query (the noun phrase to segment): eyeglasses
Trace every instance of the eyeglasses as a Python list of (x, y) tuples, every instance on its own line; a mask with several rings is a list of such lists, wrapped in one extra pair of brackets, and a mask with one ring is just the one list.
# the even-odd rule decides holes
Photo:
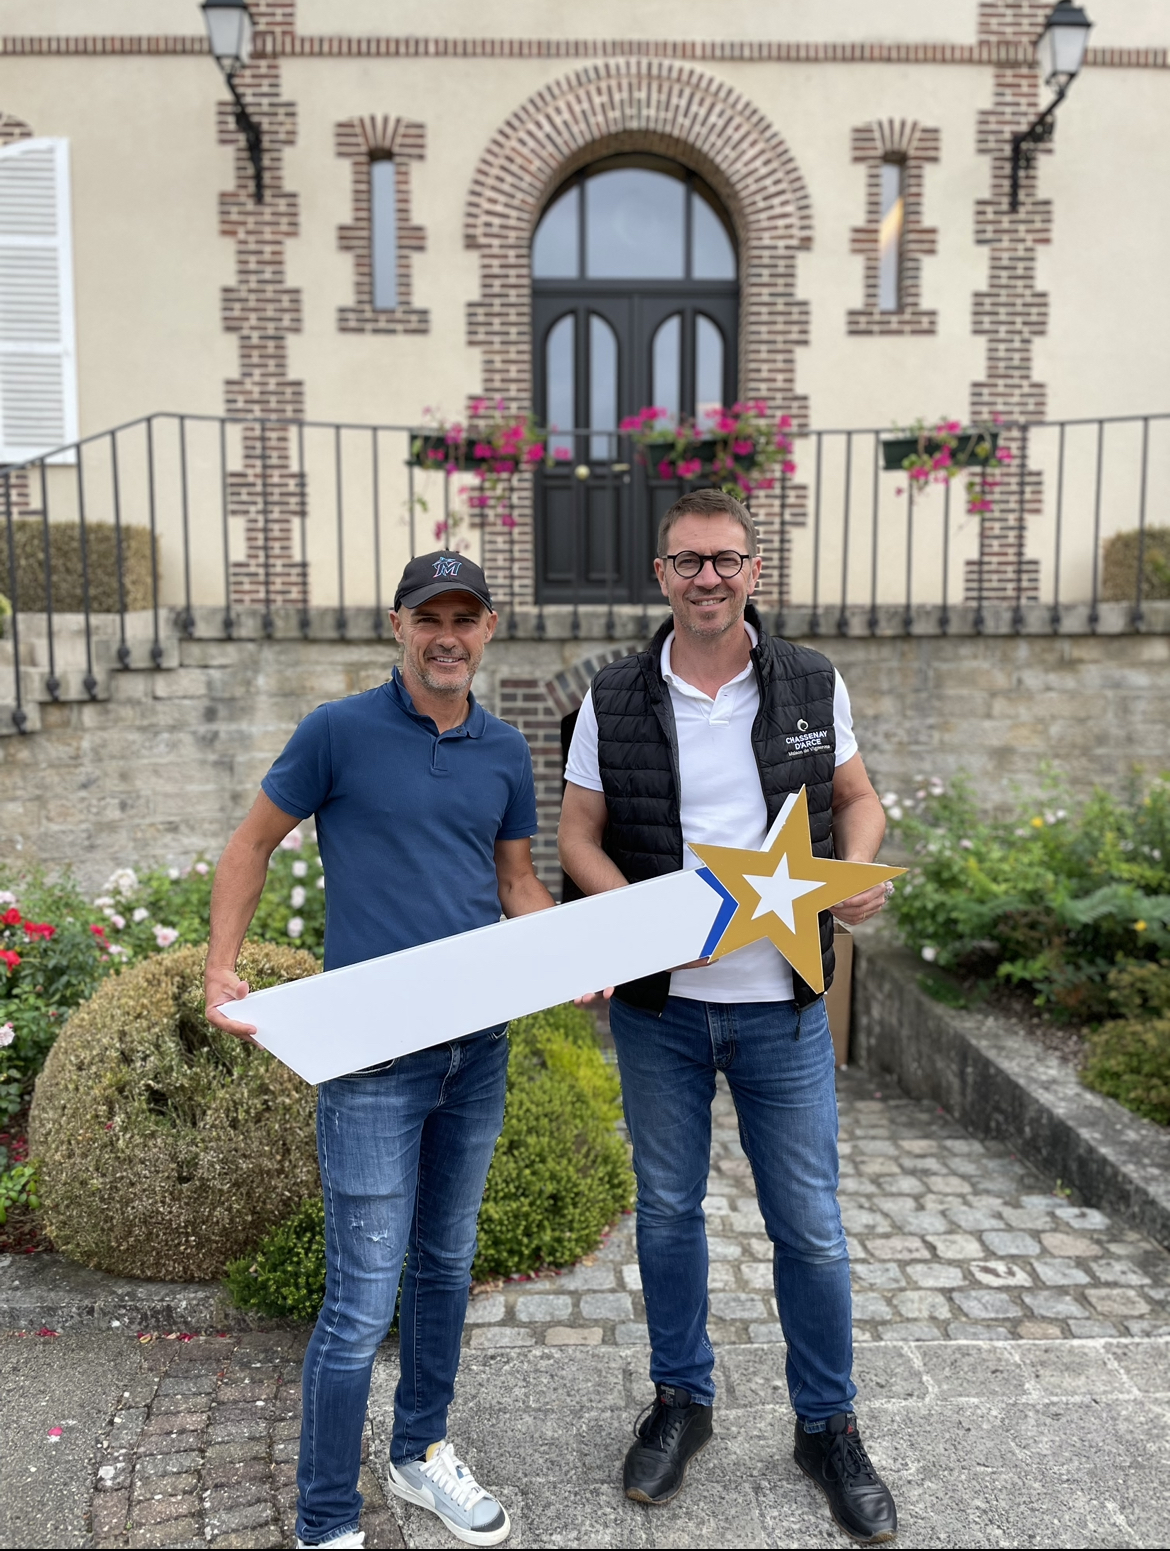
[(686, 579), (692, 579), (700, 575), (707, 561), (711, 562), (716, 573), (721, 579), (729, 579), (739, 574), (744, 563), (750, 560), (751, 556), (727, 550), (712, 554), (701, 554), (697, 552), (685, 551), (661, 557), (672, 564), (677, 574)]

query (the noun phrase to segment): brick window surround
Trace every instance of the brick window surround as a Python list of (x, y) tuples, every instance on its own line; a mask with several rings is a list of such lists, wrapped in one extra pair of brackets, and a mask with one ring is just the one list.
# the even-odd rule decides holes
[[(864, 306), (847, 312), (847, 333), (860, 336), (934, 335), (937, 331), (937, 312), (921, 308), (921, 260), (936, 253), (937, 230), (923, 225), (924, 164), (939, 162), (941, 131), (910, 121), (889, 120), (867, 123), (852, 129), (852, 162), (866, 164), (866, 224), (852, 229), (851, 252), (864, 258)], [(879, 306), (879, 257), (882, 165), (894, 161), (903, 165), (903, 221), (899, 273), (899, 310), (883, 312)]]
[[(765, 115), (733, 86), (682, 62), (651, 58), (603, 59), (549, 84), (517, 107), (489, 142), (473, 177), (465, 210), (464, 242), (481, 257), (481, 293), (469, 307), (468, 341), (483, 352), (482, 394), (520, 413), (532, 409), (531, 235), (548, 197), (572, 171), (615, 152), (654, 152), (690, 166), (712, 186), (735, 226), (740, 258), (740, 397), (766, 399), (773, 410), (790, 414), (798, 425), (807, 424), (807, 402), (795, 388), (795, 348), (808, 343), (808, 307), (796, 296), (797, 255), (812, 248), (812, 206), (801, 171), (784, 140)], [(485, 534), (485, 562), (495, 584), (521, 604), (534, 595), (530, 485), (514, 504), (521, 523), (510, 534), (491, 528)], [(766, 558), (761, 601), (777, 600), (781, 588), (779, 503), (775, 492), (763, 492), (755, 504)], [(801, 522), (807, 501), (803, 486), (789, 489), (789, 521)]]
[[(334, 129), (336, 155), (350, 160), (352, 167), (352, 221), (338, 228), (338, 247), (354, 255), (355, 303), (337, 308), (337, 328), (341, 333), (404, 334), (427, 334), (430, 330), (430, 311), (412, 306), (412, 254), (425, 251), (425, 229), (410, 222), (411, 164), (425, 159), (425, 127), (422, 123), (372, 114), (339, 122)], [(379, 159), (393, 159), (395, 170), (397, 253), (397, 307), (377, 310), (373, 305), (370, 162)]]

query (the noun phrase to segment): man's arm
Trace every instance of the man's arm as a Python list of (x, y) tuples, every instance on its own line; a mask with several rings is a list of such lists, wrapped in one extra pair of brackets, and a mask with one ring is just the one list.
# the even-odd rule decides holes
[(278, 807), (261, 791), (247, 816), (234, 832), (216, 866), (211, 902), (210, 941), (205, 973), (206, 1016), (212, 1025), (251, 1043), (255, 1027), (229, 1019), (217, 1010), (217, 1005), (247, 996), (249, 987), (236, 976), (236, 960), (264, 887), (269, 859), (280, 841), (300, 822)]
[[(834, 849), (839, 859), (870, 864), (876, 856), (885, 833), (886, 824), (885, 813), (858, 753), (837, 768), (834, 776), (832, 800)], [(878, 885), (833, 907), (832, 914), (847, 925), (856, 925), (881, 910), (886, 898), (884, 885)]]
[(608, 814), (604, 794), (568, 782), (565, 789), (558, 833), (558, 848), (562, 867), (587, 896), (626, 886), (628, 881), (601, 847), (608, 819)]
[(554, 907), (555, 903), (551, 895), (536, 876), (531, 857), (531, 841), (527, 838), (495, 842), (494, 856), (501, 906), (505, 916), (511, 918)]

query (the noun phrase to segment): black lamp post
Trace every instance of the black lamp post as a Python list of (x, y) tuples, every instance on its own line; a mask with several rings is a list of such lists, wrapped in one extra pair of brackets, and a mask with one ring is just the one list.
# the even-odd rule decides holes
[(254, 173), (255, 201), (263, 203), (262, 130), (249, 113), (234, 83), (234, 76), (242, 66), (246, 65), (251, 55), (254, 31), (254, 21), (246, 0), (203, 0), (202, 6), (211, 49), (234, 101), (236, 123), (245, 140)]
[(1056, 93), (1055, 97), (1027, 129), (1012, 135), (1012, 154), (1010, 211), (1017, 212), (1019, 204), (1019, 187), (1021, 168), (1030, 163), (1030, 153), (1025, 147), (1049, 141), (1054, 133), (1056, 111), (1082, 66), (1092, 23), (1082, 9), (1068, 0), (1059, 0), (1048, 17), (1043, 31), (1036, 43), (1037, 55), (1045, 84)]

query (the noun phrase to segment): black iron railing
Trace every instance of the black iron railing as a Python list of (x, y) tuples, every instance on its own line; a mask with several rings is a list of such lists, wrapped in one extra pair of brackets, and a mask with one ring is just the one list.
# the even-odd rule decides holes
[[(406, 558), (431, 548), (458, 547), (486, 564), (508, 634), (632, 637), (647, 630), (657, 595), (652, 565), (658, 517), (687, 485), (663, 472), (625, 433), (591, 429), (556, 433), (563, 456), (508, 484), (486, 510), (467, 504), (475, 472), (421, 467), (414, 450), (423, 431), (407, 426), (159, 414), (126, 423), (0, 473), (0, 589), (11, 604), (0, 659), (12, 672), (11, 720), (23, 731), (28, 699), (63, 698), (67, 673), (80, 694), (98, 698), (100, 670), (163, 665), (173, 635), (225, 639), (241, 632), (339, 639), (387, 633), (386, 608)], [(888, 431), (847, 429), (797, 433), (796, 472), (751, 499), (764, 529), (770, 621), (779, 632), (814, 635), (1170, 628), (1170, 413), (999, 426), (998, 434), (1012, 461), (973, 471), (987, 510), (969, 511), (965, 480), (920, 488), (900, 469), (885, 468)]]

